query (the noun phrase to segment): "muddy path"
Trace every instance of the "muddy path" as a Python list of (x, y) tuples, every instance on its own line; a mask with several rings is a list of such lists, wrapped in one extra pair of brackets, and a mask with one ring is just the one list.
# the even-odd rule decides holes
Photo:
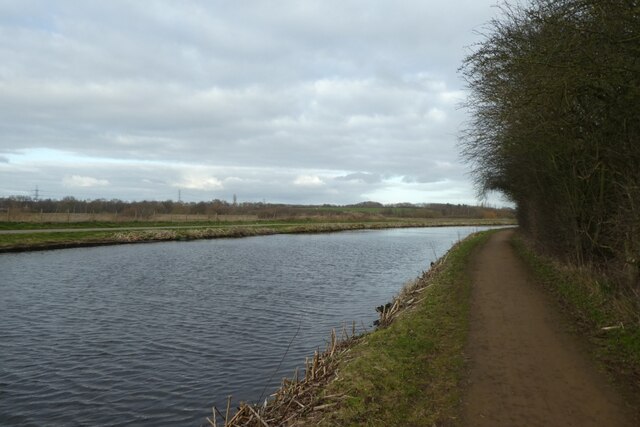
[(467, 354), (470, 365), (466, 395), (463, 401), (463, 426), (636, 426), (633, 414), (589, 357), (581, 340), (568, 331), (567, 324), (560, 313), (556, 304), (529, 276), (525, 267), (515, 254), (509, 242), (513, 230), (497, 232), (475, 256), (472, 266), (473, 285), (470, 322), (470, 332)]

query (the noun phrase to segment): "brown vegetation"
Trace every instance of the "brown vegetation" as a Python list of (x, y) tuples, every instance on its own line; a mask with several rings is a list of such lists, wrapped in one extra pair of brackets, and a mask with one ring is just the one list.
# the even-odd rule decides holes
[(427, 204), (415, 205), (406, 203), (387, 205), (371, 202), (343, 206), (327, 205), (312, 206), (259, 203), (230, 203), (219, 200), (187, 203), (170, 201), (152, 201), (126, 202), (119, 200), (79, 200), (69, 197), (59, 200), (37, 200), (27, 197), (0, 198), (0, 222), (72, 223), (77, 222), (129, 222), (134, 221), (157, 222), (214, 222), (274, 220), (325, 220), (344, 221), (383, 220), (391, 218), (404, 219), (473, 218), (514, 218), (512, 210), (460, 204)]
[(215, 427), (262, 426), (287, 426), (292, 425), (301, 418), (307, 416), (311, 413), (322, 411), (335, 406), (337, 401), (345, 397), (338, 395), (321, 395), (321, 391), (328, 381), (334, 379), (339, 358), (349, 352), (350, 346), (360, 338), (356, 334), (354, 323), (350, 336), (347, 330), (343, 328), (341, 339), (337, 337), (335, 330), (331, 334), (331, 339), (324, 351), (316, 351), (311, 359), (305, 361), (304, 377), (300, 378), (297, 368), (292, 379), (283, 379), (281, 386), (264, 405), (243, 403), (231, 412), (230, 403), (230, 396), (224, 414), (219, 409), (214, 407), (212, 416), (206, 419), (210, 425)]

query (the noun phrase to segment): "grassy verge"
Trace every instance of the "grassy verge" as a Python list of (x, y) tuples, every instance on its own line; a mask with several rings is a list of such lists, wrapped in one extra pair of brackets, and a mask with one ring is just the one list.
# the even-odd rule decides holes
[(640, 310), (638, 297), (619, 289), (605, 277), (600, 277), (591, 271), (561, 264), (551, 259), (538, 254), (520, 237), (514, 237), (513, 244), (516, 251), (529, 267), (535, 278), (553, 293), (574, 320), (580, 333), (588, 337), (594, 351), (594, 355), (614, 378), (638, 398), (640, 390)]
[(140, 243), (187, 240), (240, 237), (274, 234), (285, 228), (276, 225), (267, 228), (257, 227), (250, 228), (238, 226), (218, 227), (214, 228), (170, 229), (131, 230), (117, 231), (91, 231), (71, 230), (67, 232), (45, 232), (18, 234), (0, 234), (0, 252), (14, 252), (77, 247)]
[(464, 373), (464, 361), (463, 350), (467, 339), (470, 290), (470, 278), (467, 271), (469, 258), (473, 250), (487, 240), (492, 232), (484, 232), (470, 237), (452, 248), (438, 272), (428, 278), (429, 282), (420, 303), (403, 313), (389, 326), (366, 335), (353, 346), (339, 365), (337, 378), (326, 387), (323, 394), (345, 396), (331, 411), (321, 415), (322, 419), (315, 418), (308, 425), (341, 426), (357, 425), (378, 426), (422, 426), (445, 425), (454, 423), (458, 413), (461, 391), (460, 382)]
[(4, 252), (34, 250), (68, 246), (69, 247), (96, 244), (101, 244), (114, 240), (114, 232), (87, 232), (68, 232), (25, 234), (8, 234), (0, 235), (0, 252)]
[[(311, 233), (353, 230), (411, 227), (471, 225), (471, 226), (494, 225), (504, 225), (503, 221), (497, 220), (467, 220), (463, 220), (420, 221), (412, 221), (316, 223), (303, 222), (285, 223), (252, 223), (200, 225), (175, 228), (159, 225), (151, 229), (137, 230), (108, 230), (109, 226), (99, 231), (83, 231), (83, 229), (70, 229), (66, 231), (48, 232), (35, 230), (17, 234), (0, 234), (0, 252), (11, 252), (86, 246), (131, 243), (142, 243), (158, 241), (187, 240), (255, 236), (283, 233)], [(84, 227), (96, 227), (93, 223)], [(14, 230), (25, 230), (17, 226)], [(140, 226), (136, 224), (131, 227)]]

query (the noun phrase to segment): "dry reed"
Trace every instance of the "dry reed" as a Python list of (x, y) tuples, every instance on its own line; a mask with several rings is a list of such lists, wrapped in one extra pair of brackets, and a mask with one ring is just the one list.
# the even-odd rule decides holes
[[(214, 406), (212, 416), (206, 419), (212, 427), (263, 427), (312, 425), (322, 414), (340, 404), (347, 396), (338, 394), (330, 395), (325, 394), (326, 386), (339, 377), (340, 361), (345, 359), (354, 343), (362, 339), (364, 335), (356, 334), (355, 321), (350, 334), (343, 327), (342, 336), (338, 338), (334, 329), (331, 333), (331, 337), (324, 351), (316, 351), (313, 356), (305, 361), (304, 377), (299, 378), (298, 368), (291, 379), (283, 379), (281, 387), (267, 400), (261, 405), (242, 402), (234, 413), (230, 412), (231, 395), (227, 401), (227, 407), (224, 414)], [(378, 308), (379, 318), (374, 324), (379, 328), (387, 327), (403, 312), (417, 305), (427, 297), (421, 295), (432, 283), (431, 278), (439, 271), (446, 261), (448, 252), (419, 277), (405, 285), (399, 294), (389, 303)]]
[(323, 395), (321, 392), (326, 384), (336, 376), (337, 360), (349, 352), (351, 345), (361, 337), (356, 332), (354, 322), (351, 333), (343, 328), (341, 337), (337, 337), (335, 330), (332, 330), (331, 337), (324, 351), (316, 351), (313, 356), (305, 361), (304, 375), (301, 379), (297, 368), (291, 379), (285, 378), (282, 382), (281, 387), (261, 405), (257, 404), (241, 403), (234, 413), (230, 413), (231, 396), (229, 396), (224, 414), (214, 406), (212, 416), (206, 419), (211, 426), (218, 427), (259, 426), (263, 427), (282, 426), (294, 426), (299, 419), (303, 418), (316, 411), (320, 411), (334, 406), (345, 396), (335, 395)]

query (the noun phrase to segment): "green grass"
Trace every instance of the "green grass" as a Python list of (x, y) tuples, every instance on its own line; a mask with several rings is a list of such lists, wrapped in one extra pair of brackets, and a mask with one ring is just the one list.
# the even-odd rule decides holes
[(13, 248), (21, 248), (38, 247), (63, 244), (101, 242), (110, 240), (115, 233), (113, 232), (85, 232), (79, 231), (77, 232), (36, 233), (22, 234), (8, 234), (0, 235), (0, 249)]
[(471, 281), (467, 268), (472, 250), (487, 241), (492, 232), (484, 232), (468, 238), (451, 250), (442, 269), (432, 280), (432, 284), (425, 292), (426, 299), (416, 307), (406, 312), (387, 328), (378, 330), (367, 335), (351, 349), (348, 359), (342, 362), (337, 379), (327, 387), (326, 394), (341, 394), (348, 397), (336, 409), (326, 416), (320, 425), (361, 426), (428, 426), (454, 424), (457, 417), (462, 390), (460, 383), (465, 371), (464, 347), (467, 339)]
[[(573, 319), (579, 332), (589, 338), (595, 356), (607, 370), (615, 377), (638, 392), (640, 388), (640, 309), (637, 297), (620, 289), (605, 277), (600, 277), (591, 271), (561, 264), (534, 252), (519, 236), (512, 241), (516, 251), (529, 267), (534, 277), (553, 293)], [(603, 330), (603, 328), (621, 325), (622, 328)]]

